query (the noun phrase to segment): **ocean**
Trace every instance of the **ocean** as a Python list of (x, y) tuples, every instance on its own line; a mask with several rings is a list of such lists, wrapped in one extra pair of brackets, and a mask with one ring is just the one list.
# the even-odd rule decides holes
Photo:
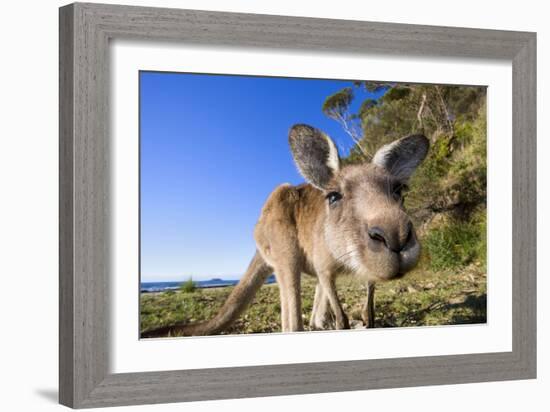
[[(168, 282), (141, 282), (140, 287), (140, 291), (145, 293), (150, 292), (157, 292), (171, 290), (175, 290), (179, 288), (185, 281), (170, 281)], [(231, 280), (216, 278), (208, 280), (204, 280), (194, 281), (195, 285), (199, 288), (207, 288), (222, 287), (233, 286), (237, 284), (240, 280)], [(274, 275), (270, 275), (264, 284), (270, 284), (276, 282)]]

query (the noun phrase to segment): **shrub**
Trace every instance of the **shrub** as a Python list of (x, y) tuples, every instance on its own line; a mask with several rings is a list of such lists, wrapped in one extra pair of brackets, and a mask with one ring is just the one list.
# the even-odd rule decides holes
[(180, 286), (180, 290), (185, 293), (190, 293), (195, 292), (197, 288), (196, 283), (192, 280), (191, 276), (187, 281), (183, 282)]

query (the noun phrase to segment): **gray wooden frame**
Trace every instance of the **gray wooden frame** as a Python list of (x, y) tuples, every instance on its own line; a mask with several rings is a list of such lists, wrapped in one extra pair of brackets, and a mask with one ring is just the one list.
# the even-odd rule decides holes
[[(532, 33), (260, 15), (76, 3), (60, 9), (60, 366), (60, 403), (74, 408), (295, 394), (536, 378), (536, 34)], [(225, 45), (360, 53), (411, 54), (437, 57), (492, 58), (510, 60), (513, 65), (513, 347), (512, 352), (387, 359), (119, 374), (109, 374), (108, 328), (109, 194), (109, 92), (109, 40), (114, 38), (174, 41), (204, 45)]]

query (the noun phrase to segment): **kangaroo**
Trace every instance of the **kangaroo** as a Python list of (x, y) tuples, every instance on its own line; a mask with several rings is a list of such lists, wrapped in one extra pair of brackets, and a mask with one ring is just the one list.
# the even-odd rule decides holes
[(420, 257), (420, 246), (414, 228), (403, 207), (403, 192), (410, 177), (429, 152), (429, 140), (421, 135), (413, 135), (399, 139), (380, 148), (369, 163), (342, 166), (336, 146), (326, 134), (308, 125), (298, 124), (292, 127), (289, 134), (289, 144), (297, 168), (308, 183), (295, 186), (283, 183), (270, 193), (253, 232), (257, 249), (245, 273), (220, 310), (211, 320), (199, 323), (164, 327), (143, 333), (142, 337), (166, 336), (167, 334), (188, 336), (217, 334), (228, 328), (248, 306), (269, 275), (274, 273), (280, 290), (282, 332), (303, 331), (301, 300), (301, 273), (316, 276), (317, 280), (311, 326), (317, 329), (323, 329), (329, 307), (334, 315), (334, 324), (337, 329), (349, 329), (349, 322), (337, 295), (335, 279), (340, 273), (351, 273), (368, 283), (368, 300), (363, 312), (370, 326), (373, 319), (374, 282), (390, 280), (401, 277), (415, 266)]

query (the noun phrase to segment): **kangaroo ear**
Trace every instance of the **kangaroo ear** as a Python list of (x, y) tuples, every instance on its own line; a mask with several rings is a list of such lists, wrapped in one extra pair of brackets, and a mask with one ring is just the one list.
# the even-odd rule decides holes
[(314, 186), (322, 190), (324, 190), (329, 182), (340, 167), (340, 161), (337, 149), (334, 143), (329, 137), (319, 130), (307, 125), (297, 124), (292, 127), (289, 134), (289, 143), (294, 160), (300, 172), (305, 179)]
[(384, 168), (400, 180), (407, 181), (426, 156), (429, 149), (429, 141), (424, 135), (410, 135), (383, 146), (376, 152), (372, 161), (375, 164)]

